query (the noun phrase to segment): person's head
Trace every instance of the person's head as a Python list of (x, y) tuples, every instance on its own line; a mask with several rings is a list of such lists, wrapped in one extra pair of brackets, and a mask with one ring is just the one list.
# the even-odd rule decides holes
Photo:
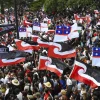
[(63, 89), (61, 91), (61, 95), (66, 95), (67, 91)]
[(76, 87), (73, 91), (73, 94), (77, 94), (78, 93), (78, 89)]
[(48, 100), (52, 100), (52, 98), (50, 96), (46, 99)]
[(85, 89), (85, 84), (81, 84), (81, 89)]
[(69, 99), (72, 100), (74, 100), (74, 98), (72, 94)]
[(47, 83), (44, 83), (45, 88), (51, 88), (52, 87), (50, 82), (45, 82)]

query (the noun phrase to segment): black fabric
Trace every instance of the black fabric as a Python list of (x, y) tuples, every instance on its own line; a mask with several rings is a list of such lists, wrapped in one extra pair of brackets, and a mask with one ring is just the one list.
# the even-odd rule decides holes
[(15, 26), (15, 24), (1, 24), (0, 27), (4, 27)]
[(92, 66), (81, 61), (77, 61), (84, 64), (87, 68), (86, 72), (84, 73), (92, 77), (98, 82), (100, 82), (100, 69), (98, 68), (92, 67)]
[(17, 51), (9, 51), (9, 53), (0, 53), (0, 59), (13, 59), (19, 57), (25, 57), (29, 54), (28, 53), (21, 51), (15, 50)]
[(72, 45), (67, 43), (61, 42), (55, 42), (59, 44), (60, 44), (62, 48), (59, 52), (61, 52), (68, 51), (73, 49)]
[(38, 45), (38, 43), (33, 41), (23, 41), (31, 45)]
[(9, 48), (5, 46), (1, 45), (0, 46), (0, 53), (5, 52), (3, 53), (8, 52), (9, 52)]
[(2, 30), (0, 31), (0, 35), (2, 35), (15, 30), (15, 26), (9, 26), (5, 27), (2, 27)]
[(63, 70), (66, 68), (70, 69), (68, 68), (70, 67), (65, 64), (67, 63), (64, 63), (64, 62), (60, 60), (55, 58), (51, 58), (52, 60), (52, 64), (50, 65), (56, 65), (57, 68)]

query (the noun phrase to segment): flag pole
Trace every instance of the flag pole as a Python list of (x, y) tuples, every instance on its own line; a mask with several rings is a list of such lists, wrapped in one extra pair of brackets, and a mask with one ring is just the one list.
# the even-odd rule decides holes
[(14, 0), (14, 7), (15, 17), (16, 29), (17, 35), (17, 39), (19, 39), (19, 35), (18, 26), (18, 22), (17, 9), (17, 2), (18, 1)]

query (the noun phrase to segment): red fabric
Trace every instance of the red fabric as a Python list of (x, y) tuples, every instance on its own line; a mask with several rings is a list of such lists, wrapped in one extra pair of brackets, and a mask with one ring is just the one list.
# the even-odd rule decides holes
[(30, 70), (26, 70), (25, 75), (26, 75), (31, 72)]
[(98, 35), (95, 31), (94, 36), (94, 37)]
[(30, 82), (31, 84), (32, 82), (32, 80), (29, 76), (28, 79)]
[(0, 28), (0, 31), (2, 31), (2, 28)]
[(46, 93), (45, 92), (44, 99), (45, 100), (47, 100), (50, 94), (50, 92)]
[(7, 34), (12, 34), (12, 32), (10, 32)]

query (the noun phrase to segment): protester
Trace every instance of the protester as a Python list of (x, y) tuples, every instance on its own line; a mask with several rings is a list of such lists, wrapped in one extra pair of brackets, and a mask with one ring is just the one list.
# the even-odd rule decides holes
[[(100, 31), (99, 24), (97, 25), (98, 24), (100, 19), (96, 18), (92, 11), (92, 16), (89, 16), (92, 18), (89, 24), (88, 24), (87, 20), (76, 20), (76, 21), (79, 25), (77, 26), (81, 26), (81, 30), (77, 30), (79, 31), (79, 37), (73, 38), (72, 39), (68, 38), (68, 40), (67, 44), (72, 45), (76, 50), (76, 57), (68, 58), (60, 58), (61, 61), (65, 63), (69, 67), (62, 71), (64, 72), (60, 75), (60, 76), (54, 72), (50, 70), (38, 70), (39, 65), (40, 63), (40, 59), (39, 59), (41, 55), (46, 56), (47, 56), (48, 52), (48, 50), (51, 45), (50, 44), (48, 48), (48, 43), (50, 42), (52, 43), (54, 39), (56, 27), (58, 25), (64, 25), (68, 26), (68, 27), (73, 25), (75, 20), (74, 17), (74, 11), (72, 16), (65, 16), (59, 14), (51, 17), (51, 22), (49, 25), (49, 30), (55, 30), (51, 32), (51, 31), (47, 32), (43, 31), (32, 30), (32, 34), (28, 37), (20, 37), (20, 41), (21, 40), (32, 45), (40, 45), (37, 42), (39, 38), (41, 41), (46, 43), (44, 48), (42, 44), (42, 46), (38, 48), (38, 51), (35, 47), (34, 51), (31, 47), (32, 52), (25, 56), (26, 60), (17, 64), (11, 65), (0, 66), (0, 100), (100, 100), (100, 96), (99, 95), (100, 91), (99, 87), (98, 89), (93, 89), (88, 85), (79, 81), (70, 78), (71, 71), (73, 70), (74, 64), (76, 58), (87, 64), (92, 65), (92, 58), (91, 60), (92, 52), (92, 47), (98, 46), (99, 48), (99, 37)], [(47, 23), (50, 16), (47, 15), (47, 14), (40, 10), (41, 11), (33, 12), (25, 12), (21, 19), (20, 17), (19, 23), (21, 24), (19, 24), (21, 28), (33, 28), (33, 22), (43, 22)], [(0, 37), (0, 45), (3, 45), (9, 47), (13, 47), (8, 49), (13, 51), (18, 49), (15, 39), (16, 39), (16, 32), (11, 30), (11, 32), (7, 32), (7, 31), (1, 36)], [(10, 19), (7, 21), (15, 24), (15, 20), (14, 16), (10, 16)], [(35, 41), (31, 35), (37, 36), (38, 38), (37, 40), (35, 37)], [(1, 19), (1, 24), (3, 24), (4, 20), (4, 18)], [(58, 47), (60, 52), (61, 48), (64, 52), (64, 48)], [(59, 66), (61, 67), (63, 65), (62, 62)], [(82, 14), (79, 14), (81, 19)], [(49, 60), (46, 64), (51, 62), (50, 61)], [(45, 68), (45, 65), (41, 66)], [(0, 57), (2, 57), (1, 54), (0, 52)], [(33, 42), (34, 40), (34, 44), (32, 44)], [(25, 52), (27, 51), (22, 50)]]

